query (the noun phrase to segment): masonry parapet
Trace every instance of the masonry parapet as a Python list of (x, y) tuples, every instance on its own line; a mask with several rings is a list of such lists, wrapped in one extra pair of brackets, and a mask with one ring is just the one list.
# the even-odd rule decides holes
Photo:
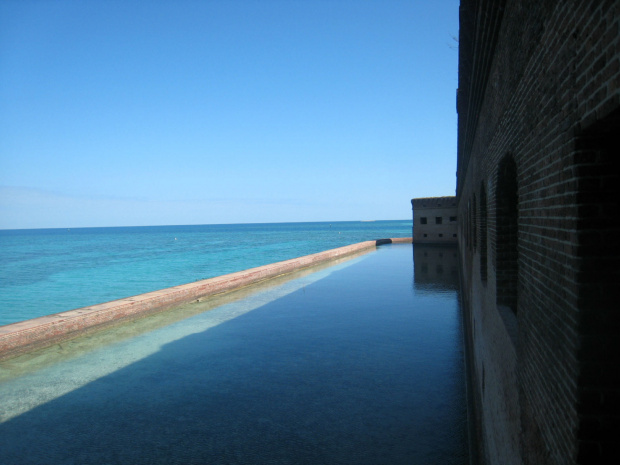
[(182, 304), (237, 290), (252, 285), (301, 270), (310, 268), (336, 260), (354, 256), (368, 252), (383, 244), (411, 242), (411, 238), (392, 238), (361, 242), (317, 253), (194, 282), (117, 300), (49, 315), (3, 326), (0, 326), (0, 360), (7, 359), (34, 350), (51, 345), (102, 329), (151, 314), (174, 308)]

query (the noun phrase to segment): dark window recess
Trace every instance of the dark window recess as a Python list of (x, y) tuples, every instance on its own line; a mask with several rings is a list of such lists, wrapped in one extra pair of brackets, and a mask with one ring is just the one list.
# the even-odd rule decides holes
[[(618, 317), (617, 290), (620, 279), (620, 230), (617, 219), (620, 206), (620, 109), (618, 109), (586, 130), (577, 141), (577, 162), (576, 169), (578, 180), (577, 200), (580, 204), (580, 213), (577, 231), (579, 270), (576, 274), (579, 288), (585, 297), (579, 312), (579, 334), (586, 343), (579, 354), (580, 373), (578, 389), (582, 396), (578, 406), (580, 418), (579, 439), (585, 442), (592, 439), (593, 424), (602, 425), (610, 421), (600, 444), (602, 451), (614, 451), (596, 457), (599, 463), (617, 463), (618, 449), (612, 442), (614, 437), (612, 424), (617, 425), (617, 402), (611, 410), (609, 396), (618, 392), (618, 378), (612, 374), (620, 362), (620, 340), (617, 336), (620, 331), (620, 325)], [(602, 399), (595, 404), (589, 399)], [(615, 417), (609, 416), (613, 410)], [(609, 460), (613, 456), (617, 460)]]
[(457, 218), (456, 216), (450, 216), (449, 221), (452, 222), (456, 222)]
[(427, 224), (427, 217), (420, 217), (420, 224)]
[(436, 224), (442, 224), (442, 217), (436, 217), (435, 220)]
[(439, 234), (439, 237), (443, 237), (443, 234)]
[(457, 236), (457, 234), (453, 234), (454, 235), (452, 237), (456, 238)]
[(427, 237), (428, 235), (429, 234), (424, 234), (423, 237)]
[(487, 244), (487, 202), (486, 191), (483, 183), (481, 183), (480, 202), (480, 273), (483, 283), (487, 283), (487, 265), (488, 261)]
[(473, 247), (475, 251), (478, 247), (477, 236), (478, 221), (477, 206), (476, 195), (474, 193), (473, 197), (472, 206), (472, 213), (473, 225), (472, 229), (473, 239)]
[(500, 163), (498, 167), (498, 173), (496, 195), (497, 241), (495, 258), (496, 268), (497, 304), (509, 307), (513, 312), (517, 313), (518, 283), (518, 221), (519, 215), (518, 200), (517, 171), (515, 161), (511, 156), (507, 156)]

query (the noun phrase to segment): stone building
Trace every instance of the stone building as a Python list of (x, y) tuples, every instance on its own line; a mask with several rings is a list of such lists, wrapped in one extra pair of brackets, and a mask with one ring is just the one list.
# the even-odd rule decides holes
[(487, 464), (576, 464), (619, 463), (620, 355), (620, 305), (615, 291), (620, 283), (620, 0), (464, 0), (460, 2), (457, 190), (462, 282), (469, 365), (475, 400), (481, 459)]
[(413, 243), (457, 243), (457, 208), (456, 197), (439, 197), (419, 198), (411, 200), (413, 212)]

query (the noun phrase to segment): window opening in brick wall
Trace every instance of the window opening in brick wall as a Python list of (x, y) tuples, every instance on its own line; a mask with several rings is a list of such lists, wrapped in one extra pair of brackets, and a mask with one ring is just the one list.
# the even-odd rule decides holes
[(449, 219), (450, 222), (456, 222), (457, 217), (455, 216), (450, 216)]
[(427, 217), (420, 217), (420, 224), (427, 224)]
[(436, 217), (435, 219), (435, 223), (438, 224), (442, 224), (442, 217)]
[(496, 288), (497, 304), (508, 307), (515, 313), (517, 312), (518, 296), (518, 214), (518, 195), (517, 172), (515, 161), (511, 156), (507, 156), (499, 163), (497, 177), (496, 200), (496, 222), (497, 228), (496, 251)]
[(423, 237), (426, 237), (424, 238), (428, 237), (428, 234), (424, 234)]
[(442, 235), (440, 232), (439, 237), (443, 237), (443, 233)]
[[(578, 453), (597, 463), (615, 463), (613, 442), (616, 438), (613, 426), (618, 424), (620, 409), (614, 400), (620, 393), (620, 382), (617, 376), (606, 375), (616, 373), (620, 362), (620, 320), (618, 316), (618, 298), (617, 289), (620, 282), (620, 224), (618, 220), (620, 205), (620, 107), (615, 112), (590, 128), (576, 141), (575, 165), (577, 176), (579, 214), (577, 226), (578, 253), (580, 268), (577, 277), (579, 324), (579, 333), (582, 343), (578, 358), (580, 366), (578, 382), (578, 398), (579, 438), (582, 442), (589, 440), (588, 434), (592, 429), (592, 424), (597, 424), (600, 431), (597, 440), (601, 452), (593, 455), (585, 448)], [(598, 402), (590, 402), (595, 397)]]
[(478, 215), (477, 210), (477, 203), (476, 196), (474, 193), (472, 203), (472, 212), (473, 226), (472, 224), (473, 246), (474, 250), (477, 250), (478, 246), (477, 239)]
[(487, 254), (487, 200), (485, 187), (483, 182), (480, 189), (480, 222), (479, 220), (480, 228), (480, 272), (482, 283), (487, 283)]
[(471, 248), (471, 201), (468, 200), (467, 209), (467, 217), (466, 221), (465, 230), (467, 237), (467, 245), (470, 250)]

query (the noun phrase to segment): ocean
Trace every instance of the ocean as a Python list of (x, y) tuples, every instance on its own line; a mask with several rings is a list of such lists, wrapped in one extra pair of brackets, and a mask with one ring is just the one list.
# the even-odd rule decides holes
[(411, 236), (412, 220), (393, 221), (244, 224), (54, 229), (16, 230), (0, 230), (0, 326), (12, 323), (213, 277), (367, 240)]

